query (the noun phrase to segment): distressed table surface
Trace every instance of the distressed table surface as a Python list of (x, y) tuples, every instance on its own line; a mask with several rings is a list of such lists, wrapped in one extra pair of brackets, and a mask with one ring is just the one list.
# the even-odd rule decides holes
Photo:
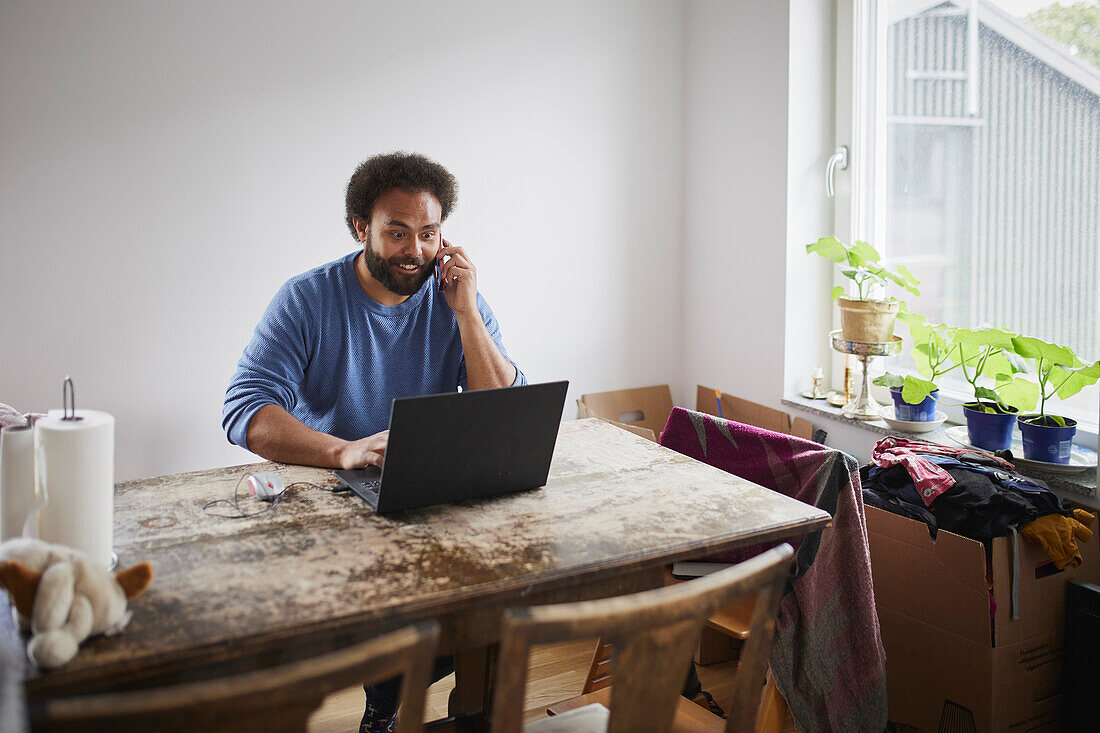
[[(67, 666), (26, 680), (29, 699), (111, 688), (141, 687), (272, 665), (354, 642), (422, 618), (438, 618), (443, 625), (445, 650), (473, 647), (494, 642), (501, 611), (509, 606), (603, 596), (660, 585), (662, 567), (670, 562), (820, 528), (830, 519), (825, 512), (765, 489), (595, 419), (562, 423), (547, 486), (520, 494), (378, 516), (354, 495), (326, 492), (339, 484), (330, 470), (267, 463), (218, 469), (118, 483), (115, 498), (115, 540), (121, 568), (148, 559), (156, 570), (152, 587), (132, 603), (133, 619), (121, 635), (90, 640)], [(222, 519), (203, 512), (204, 503), (231, 495), (241, 475), (260, 470), (276, 470), (288, 484), (307, 481), (316, 487), (292, 487), (273, 510), (250, 519)], [(264, 506), (249, 498), (241, 504), (252, 510)]]

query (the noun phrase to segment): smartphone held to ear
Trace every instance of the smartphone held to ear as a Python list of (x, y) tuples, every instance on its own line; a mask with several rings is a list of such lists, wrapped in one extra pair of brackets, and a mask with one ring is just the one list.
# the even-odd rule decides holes
[[(443, 258), (438, 255), (435, 261), (434, 277), (439, 292), (444, 292), (444, 285), (442, 275), (442, 270)], [(441, 239), (441, 249), (446, 247), (447, 245), (446, 241)]]

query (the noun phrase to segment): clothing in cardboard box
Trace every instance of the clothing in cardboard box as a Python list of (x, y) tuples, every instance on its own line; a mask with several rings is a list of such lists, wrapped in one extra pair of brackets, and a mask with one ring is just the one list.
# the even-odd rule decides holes
[(942, 470), (952, 478), (951, 486), (941, 493), (929, 507), (924, 506), (910, 477), (901, 465), (889, 467), (865, 466), (861, 478), (866, 502), (887, 510), (892, 509), (867, 493), (887, 495), (909, 506), (905, 515), (925, 522), (929, 526), (932, 537), (940, 528), (974, 539), (983, 540), (1010, 534), (1011, 528), (1018, 528), (1038, 517), (1039, 513), (1035, 506), (1013, 490), (1003, 485), (995, 475), (973, 471), (961, 464), (944, 466)]
[(986, 465), (1012, 470), (1012, 464), (999, 456), (972, 449), (949, 447), (925, 441), (888, 436), (877, 442), (872, 451), (872, 462), (879, 467), (903, 466), (912, 479), (919, 495), (925, 505), (929, 505), (941, 494), (954, 484), (954, 480), (950, 474), (937, 466), (931, 458), (935, 456), (955, 458), (979, 465)]
[(865, 503), (927, 524), (933, 539), (940, 528), (977, 540), (985, 540), (1019, 531), (1025, 538), (1040, 543), (1058, 569), (1081, 564), (1076, 540), (1090, 537), (1093, 516), (1084, 510), (1069, 511), (1043, 481), (1018, 474), (1010, 463), (1000, 457), (969, 449), (959, 449), (891, 436), (877, 443), (872, 455), (874, 463), (860, 468)]

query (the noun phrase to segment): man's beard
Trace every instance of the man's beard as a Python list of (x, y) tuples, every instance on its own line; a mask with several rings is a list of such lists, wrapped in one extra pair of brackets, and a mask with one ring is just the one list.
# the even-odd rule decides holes
[[(397, 257), (386, 259), (374, 251), (368, 234), (367, 240), (364, 247), (364, 261), (370, 275), (384, 287), (395, 294), (403, 296), (409, 296), (415, 294), (432, 274), (432, 268), (430, 263), (423, 260), (409, 257)], [(415, 264), (421, 268), (417, 271), (413, 271), (406, 274), (399, 274), (391, 267), (403, 264)]]

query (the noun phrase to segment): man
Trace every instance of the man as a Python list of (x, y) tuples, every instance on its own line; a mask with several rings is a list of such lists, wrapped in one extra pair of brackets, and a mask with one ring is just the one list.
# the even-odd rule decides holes
[[(270, 303), (241, 359), (227, 391), (222, 422), (230, 441), (277, 462), (341, 468), (383, 464), (391, 402), (397, 397), (526, 384), (526, 378), (507, 357), (495, 316), (477, 290), (477, 271), (465, 250), (442, 240), (441, 225), (456, 204), (456, 180), (440, 165), (420, 155), (397, 153), (372, 157), (358, 167), (347, 186), (346, 223), (363, 249), (288, 280)], [(441, 264), (441, 287), (436, 287), (432, 272)]]
[[(246, 348), (226, 394), (222, 422), (230, 441), (273, 461), (337, 468), (353, 468), (384, 464), (391, 402), (398, 397), (525, 384), (527, 379), (508, 358), (494, 314), (477, 290), (477, 271), (464, 248), (447, 244), (440, 227), (453, 209), (458, 191), (454, 177), (440, 165), (420, 155), (396, 153), (371, 157), (357, 168), (346, 189), (346, 224), (363, 249), (288, 280), (272, 300)], [(360, 731), (393, 730), (399, 688), (396, 681), (367, 688), (367, 705)], [(436, 663), (436, 681), (454, 669), (449, 658)]]

